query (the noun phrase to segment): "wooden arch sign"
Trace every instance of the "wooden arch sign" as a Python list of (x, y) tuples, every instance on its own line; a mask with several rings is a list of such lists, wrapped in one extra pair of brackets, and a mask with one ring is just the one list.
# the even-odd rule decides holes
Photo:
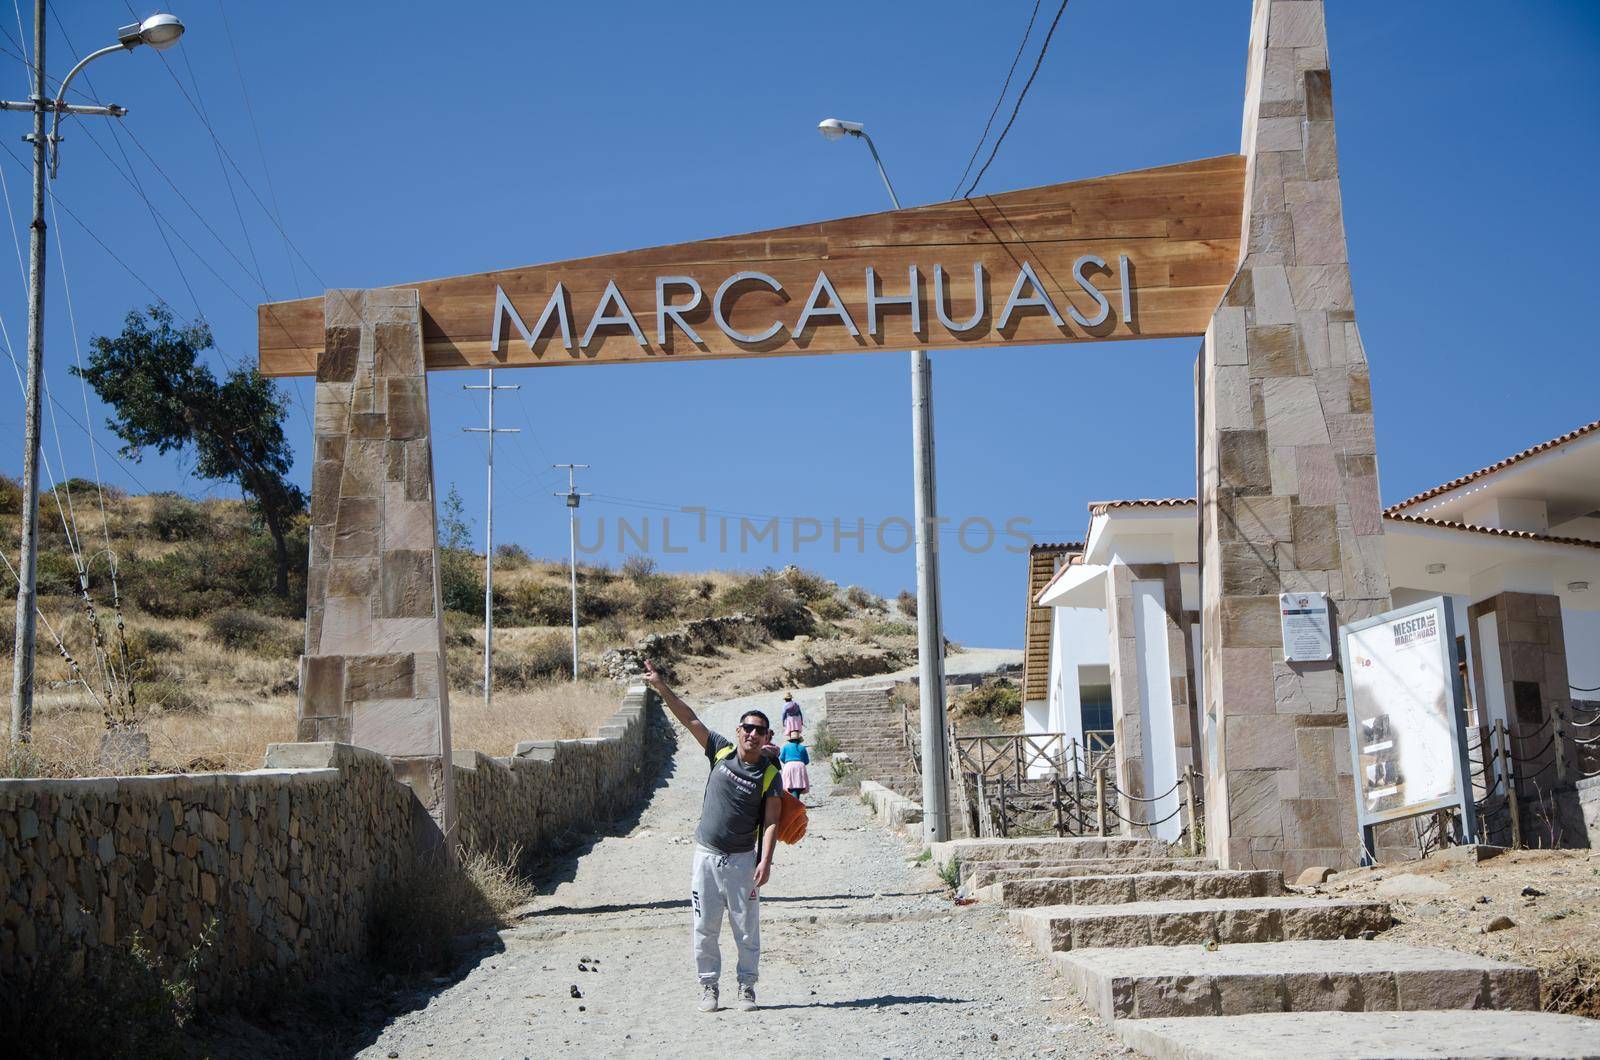
[[(426, 367), (430, 370), (777, 356), (1203, 335), (1239, 260), (1246, 160), (1228, 156), (1032, 189), (682, 244), (401, 285), (419, 291)], [(323, 298), (264, 304), (258, 310), (260, 368), (268, 376), (313, 376), (324, 344)]]

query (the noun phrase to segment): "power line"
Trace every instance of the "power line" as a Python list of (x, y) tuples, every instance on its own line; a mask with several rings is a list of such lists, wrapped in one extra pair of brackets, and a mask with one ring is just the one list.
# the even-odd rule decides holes
[[(231, 25), (223, 0), (216, 0), (222, 20), (239, 83), (246, 111), (256, 144), (275, 218), (281, 231), (281, 208), (276, 195), (275, 189), (249, 92), (231, 30)], [(302, 292), (286, 235), (283, 236), (283, 245), (287, 263), (290, 269), (292, 285), (297, 297)]]
[(995, 142), (988, 158), (962, 197), (969, 197), (980, 181), (995, 158), (1000, 147), (1010, 130), (1018, 115), (1021, 106), (1040, 68), (1050, 45), (1053, 35), (1066, 8), (1068, 0), (1063, 0), (1045, 37), (1030, 75), (1020, 91), (1011, 115)]
[(1036, 0), (1023, 37), (1019, 44), (995, 104), (992, 109), (979, 140), (975, 145), (966, 167), (953, 188), (949, 198), (956, 198), (963, 183), (970, 172), (978, 154), (987, 139), (995, 117), (1007, 93), (1016, 68), (1030, 36), (1042, 0)]

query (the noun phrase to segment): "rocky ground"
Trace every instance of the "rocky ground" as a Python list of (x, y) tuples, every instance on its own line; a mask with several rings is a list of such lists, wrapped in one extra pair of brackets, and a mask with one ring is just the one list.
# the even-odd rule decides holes
[[(703, 753), (686, 737), (679, 740), (666, 783), (655, 791), (636, 828), (626, 835), (603, 838), (584, 855), (557, 865), (541, 898), (485, 945), (468, 972), (373, 1033), (362, 1057), (468, 1057), (573, 1055), (702, 1055), (710, 1051), (788, 1051), (821, 1056), (1109, 1055), (1123, 1050), (1050, 973), (1045, 962), (1004, 929), (1002, 912), (955, 905), (934, 872), (914, 860), (919, 848), (878, 828), (854, 799), (814, 795), (810, 832), (799, 846), (781, 849), (774, 878), (763, 893), (763, 961), (759, 1012), (702, 1014), (690, 958), (687, 886), (693, 831), (706, 769)], [(768, 694), (702, 708), (708, 724), (725, 731), (748, 705), (782, 697)], [(820, 721), (820, 688), (802, 693), (810, 722)], [(732, 939), (725, 940), (726, 993), (732, 995)], [(813, 777), (826, 789), (825, 766)]]
[(1387, 941), (1445, 947), (1535, 967), (1540, 971), (1544, 1008), (1600, 1019), (1600, 853), (1584, 850), (1514, 851), (1480, 862), (1448, 853), (1425, 860), (1339, 873), (1319, 889), (1339, 897), (1376, 897), (1390, 902), (1397, 924), (1382, 936)]

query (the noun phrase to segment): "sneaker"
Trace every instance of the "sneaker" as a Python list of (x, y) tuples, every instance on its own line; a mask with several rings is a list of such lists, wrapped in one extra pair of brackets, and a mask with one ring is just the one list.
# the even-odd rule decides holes
[(753, 984), (739, 984), (737, 1008), (741, 1011), (752, 1011), (758, 1008)]
[(703, 1012), (716, 1012), (719, 1007), (719, 987), (715, 984), (703, 984), (699, 1010)]

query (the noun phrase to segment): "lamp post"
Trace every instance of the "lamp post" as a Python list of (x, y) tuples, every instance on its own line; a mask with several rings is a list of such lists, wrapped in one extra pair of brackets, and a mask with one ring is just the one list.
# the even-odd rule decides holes
[(563, 497), (569, 512), (569, 580), (571, 599), (571, 657), (572, 679), (575, 684), (579, 678), (578, 613), (576, 586), (576, 518), (582, 497), (591, 495), (585, 491), (576, 491), (575, 470), (591, 468), (586, 464), (567, 463), (551, 465), (556, 469), (564, 469), (568, 472), (569, 488), (566, 492), (555, 492), (554, 496)]
[[(918, 605), (917, 609), (924, 824), (924, 837), (932, 843), (950, 839), (944, 661), (937, 540), (937, 515), (931, 365), (925, 350), (911, 350), (915, 503), (915, 528)], [(818, 131), (831, 142), (851, 136), (865, 141), (895, 210), (902, 208), (875, 147), (863, 124), (831, 118), (819, 122)]]
[[(23, 514), (16, 609), (11, 725), (12, 742), (26, 741), (30, 737), (33, 705), (36, 624), (37, 540), (39, 500), (38, 463), (40, 440), (43, 310), (46, 247), (44, 205), (47, 164), (51, 180), (57, 173), (60, 120), (63, 114), (123, 117), (128, 111), (117, 105), (89, 106), (68, 104), (64, 101), (70, 83), (90, 62), (105, 55), (146, 45), (158, 51), (173, 46), (185, 31), (181, 21), (171, 14), (159, 13), (118, 30), (118, 42), (87, 55), (68, 73), (54, 99), (46, 95), (45, 52), (46, 0), (34, 0), (35, 34), (32, 68), (34, 90), (28, 101), (0, 101), (0, 110), (32, 112), (34, 130), (26, 138), (33, 146), (33, 207), (30, 242), (28, 332), (28, 364), (25, 401), (25, 447), (23, 463)], [(45, 115), (54, 114), (48, 137), (45, 131)]]

